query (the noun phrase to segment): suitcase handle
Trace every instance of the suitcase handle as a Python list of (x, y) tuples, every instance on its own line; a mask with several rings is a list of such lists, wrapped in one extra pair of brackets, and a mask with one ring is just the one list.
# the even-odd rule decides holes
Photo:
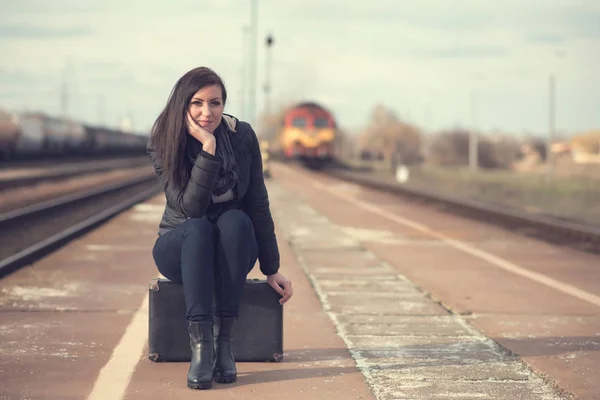
[[(160, 291), (159, 282), (161, 281), (166, 282), (170, 281), (168, 279), (164, 278), (153, 278), (149, 283), (149, 289), (156, 292)], [(246, 279), (246, 283), (251, 283), (251, 284), (264, 282), (266, 280), (255, 278), (251, 278), (253, 279)]]

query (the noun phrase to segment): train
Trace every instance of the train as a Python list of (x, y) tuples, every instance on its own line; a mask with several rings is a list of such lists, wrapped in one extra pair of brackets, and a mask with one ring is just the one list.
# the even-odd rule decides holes
[(0, 159), (5, 161), (14, 159), (88, 155), (143, 154), (149, 137), (148, 135), (139, 135), (117, 129), (80, 123), (72, 119), (52, 116), (39, 112), (14, 113), (0, 109)]
[(320, 104), (308, 101), (296, 104), (284, 112), (277, 135), (277, 156), (285, 161), (290, 160), (298, 160), (310, 167), (322, 167), (333, 161), (338, 128), (336, 120), (332, 112)]

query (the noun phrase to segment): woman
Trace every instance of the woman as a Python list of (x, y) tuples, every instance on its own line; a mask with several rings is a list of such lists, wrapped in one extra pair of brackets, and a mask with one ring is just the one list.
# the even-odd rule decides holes
[[(153, 256), (159, 272), (172, 281), (182, 284), (187, 308), (186, 312), (192, 357), (188, 373), (188, 387), (195, 389), (209, 389), (213, 380), (220, 383), (235, 382), (237, 374), (231, 342), (246, 277), (258, 259), (261, 271), (267, 276), (268, 283), (282, 296), (279, 303), (284, 304), (293, 294), (291, 282), (278, 272), (280, 259), (267, 192), (262, 173), (262, 162), (258, 138), (249, 124), (223, 113), (227, 95), (222, 79), (210, 68), (200, 67), (188, 72), (176, 83), (165, 107), (153, 126), (148, 151), (156, 174), (163, 185), (166, 197), (166, 205), (153, 250)], [(214, 348), (213, 325), (216, 321), (219, 331)]]

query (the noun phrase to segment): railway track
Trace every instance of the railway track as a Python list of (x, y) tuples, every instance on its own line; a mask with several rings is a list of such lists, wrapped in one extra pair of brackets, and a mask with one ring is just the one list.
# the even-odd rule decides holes
[(580, 250), (600, 254), (600, 227), (592, 226), (547, 215), (539, 215), (505, 206), (488, 204), (480, 201), (454, 196), (443, 195), (434, 191), (419, 190), (404, 186), (391, 180), (388, 181), (372, 176), (367, 172), (357, 172), (342, 166), (324, 169), (319, 172), (350, 182), (384, 191), (429, 204), (450, 212), (496, 225), (530, 236), (545, 240), (554, 244), (568, 246)]
[(87, 174), (104, 172), (122, 168), (129, 168), (146, 165), (148, 164), (148, 158), (145, 156), (141, 157), (136, 157), (105, 160), (83, 160), (56, 165), (46, 165), (42, 163), (35, 167), (16, 169), (8, 169), (0, 170), (0, 192), (6, 190), (48, 182), (66, 179)]
[(118, 153), (98, 154), (61, 155), (35, 156), (23, 157), (15, 159), (5, 160), (0, 160), (0, 171), (3, 170), (19, 168), (32, 168), (53, 167), (57, 165), (68, 165), (86, 163), (100, 161), (106, 161), (148, 156), (143, 152), (116, 152)]
[(78, 236), (86, 232), (126, 209), (158, 193), (160, 190), (154, 173), (147, 173), (114, 183), (54, 199), (5, 213), (0, 215), (0, 278), (17, 270), (31, 263)]

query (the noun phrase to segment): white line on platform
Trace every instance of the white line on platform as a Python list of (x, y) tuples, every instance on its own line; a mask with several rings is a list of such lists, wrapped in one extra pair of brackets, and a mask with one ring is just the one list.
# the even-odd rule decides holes
[(93, 388), (87, 400), (121, 400), (129, 384), (132, 375), (139, 360), (146, 342), (148, 327), (148, 310), (149, 296), (147, 293), (142, 304), (128, 325), (123, 336), (115, 348), (109, 360), (100, 372), (96, 380)]
[[(399, 216), (376, 206), (351, 197), (347, 192), (339, 193), (328, 186), (323, 184), (312, 178), (302, 175), (303, 178), (309, 180), (315, 188), (325, 191), (358, 207), (393, 221), (397, 223), (425, 233), (437, 238), (450, 246), (490, 263), (498, 267), (507, 271), (534, 281), (595, 305), (600, 307), (600, 297), (571, 285), (566, 284), (539, 273), (528, 270), (502, 258), (476, 248), (464, 242), (458, 240), (452, 239), (445, 235), (437, 232), (425, 225)], [(288, 171), (294, 174), (301, 175), (289, 167), (282, 166)]]

